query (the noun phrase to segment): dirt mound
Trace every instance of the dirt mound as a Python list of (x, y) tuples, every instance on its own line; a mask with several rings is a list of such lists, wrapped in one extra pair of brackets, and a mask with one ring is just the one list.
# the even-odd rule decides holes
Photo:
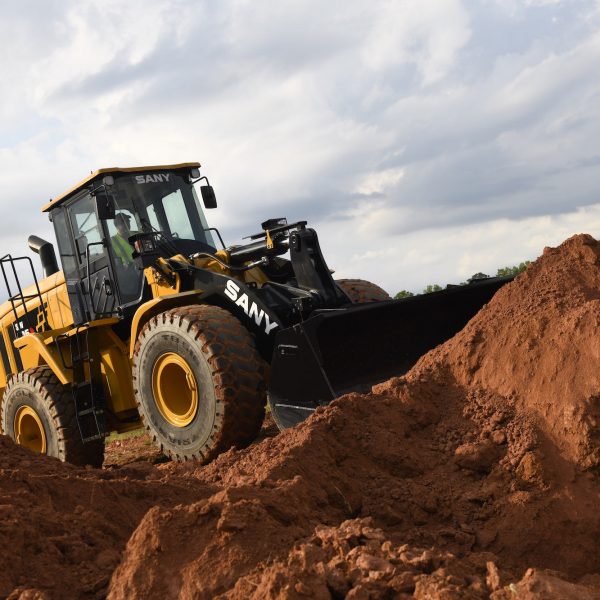
[[(127, 540), (147, 511), (154, 505), (171, 506), (192, 495), (188, 484), (162, 481), (162, 474), (148, 465), (111, 472), (81, 469), (47, 457), (35, 455), (16, 445), (8, 438), (0, 435), (0, 593), (1, 598), (36, 597), (25, 590), (42, 590), (40, 598), (105, 597), (111, 574), (118, 563)], [(197, 498), (201, 492), (194, 489), (193, 496)]]
[(528, 268), (514, 283), (501, 289), (490, 303), (453, 340), (426, 356), (415, 369), (420, 374), (438, 370), (441, 364), (447, 366), (455, 381), (470, 388), (480, 387), (496, 393), (514, 403), (518, 412), (536, 415), (539, 426), (566, 459), (581, 469), (599, 466), (600, 459), (600, 347), (598, 343), (600, 324), (600, 244), (589, 235), (578, 235), (566, 241), (558, 248), (546, 248), (542, 257)]
[[(501, 593), (505, 581), (518, 591), (531, 588), (527, 582), (516, 583), (529, 566), (545, 581), (551, 576), (569, 586), (587, 574), (600, 572), (599, 544), (594, 534), (600, 523), (595, 503), (600, 488), (595, 472), (594, 401), (599, 379), (593, 364), (598, 352), (592, 341), (593, 327), (598, 323), (599, 245), (588, 236), (576, 236), (556, 250), (549, 250), (523, 275), (499, 292), (459, 335), (427, 356), (406, 376), (375, 387), (371, 395), (349, 395), (321, 410), (299, 427), (242, 452), (229, 452), (207, 468), (171, 467), (172, 472), (221, 488), (217, 494), (197, 504), (148, 513), (127, 545), (123, 561), (113, 576), (110, 597), (253, 597), (337, 597), (359, 598), (412, 595), (419, 597), (478, 598)], [(359, 527), (365, 518), (383, 537), (344, 547), (345, 527)], [(428, 566), (410, 567), (401, 559), (402, 548), (431, 557)], [(324, 541), (323, 525), (338, 533)], [(562, 576), (545, 575), (544, 568), (562, 572)]]
[(0, 558), (0, 597), (23, 587), (40, 589), (49, 598), (69, 596), (123, 598), (371, 598), (484, 599), (600, 598), (598, 439), (598, 404), (600, 380), (595, 367), (600, 351), (593, 335), (600, 321), (600, 245), (588, 236), (575, 236), (557, 249), (549, 249), (527, 272), (502, 289), (458, 335), (423, 358), (410, 373), (375, 387), (370, 395), (351, 394), (335, 401), (298, 427), (242, 451), (230, 451), (205, 468), (193, 464), (127, 467), (107, 472), (78, 469), (27, 453), (0, 439), (0, 491), (3, 507), (0, 540), (17, 555)]
[[(504, 411), (500, 428), (484, 433), (474, 417), (462, 414), (464, 396), (457, 388), (423, 386), (417, 382), (402, 381), (379, 391), (377, 395), (344, 397), (300, 427), (242, 453), (231, 453), (192, 475), (207, 483), (222, 486), (222, 491), (200, 503), (167, 511), (150, 511), (128, 544), (122, 563), (114, 575), (110, 598), (171, 597), (175, 589), (190, 597), (247, 597), (247, 590), (237, 584), (253, 570), (271, 569), (273, 559), (285, 562), (292, 546), (310, 536), (321, 525), (335, 526), (346, 519), (370, 517), (392, 543), (465, 557), (484, 552), (506, 572), (505, 579), (512, 582), (529, 566), (561, 570), (577, 578), (600, 569), (597, 541), (590, 535), (600, 524), (595, 504), (598, 482), (582, 476), (567, 484), (554, 484), (534, 476), (524, 480), (518, 473), (538, 444), (533, 425)], [(479, 598), (493, 591), (484, 586)], [(348, 581), (367, 583), (359, 576)]]

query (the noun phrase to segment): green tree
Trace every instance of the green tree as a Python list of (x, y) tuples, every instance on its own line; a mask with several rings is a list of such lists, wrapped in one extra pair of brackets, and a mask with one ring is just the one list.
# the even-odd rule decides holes
[[(523, 261), (519, 265), (511, 266), (506, 266), (502, 268), (498, 268), (496, 276), (498, 277), (511, 276), (515, 276), (526, 270), (531, 263), (531, 261)], [(429, 284), (422, 292), (422, 294), (426, 294), (443, 290), (444, 288), (437, 284)], [(467, 281), (459, 283), (458, 285), (467, 285), (472, 281), (478, 279), (487, 279), (489, 276), (483, 273), (476, 273)], [(396, 299), (400, 299), (415, 296), (415, 294), (407, 290), (401, 290), (393, 297)]]
[(408, 297), (413, 297), (415, 294), (407, 290), (401, 290), (401, 291), (397, 293), (394, 297), (396, 299), (400, 299)]
[(507, 266), (497, 270), (497, 277), (511, 276), (515, 276), (522, 272), (526, 270), (531, 263), (531, 261), (525, 261), (517, 265), (511, 267)]
[(429, 284), (423, 291), (422, 293), (425, 294), (440, 291), (443, 289), (440, 285), (436, 284)]

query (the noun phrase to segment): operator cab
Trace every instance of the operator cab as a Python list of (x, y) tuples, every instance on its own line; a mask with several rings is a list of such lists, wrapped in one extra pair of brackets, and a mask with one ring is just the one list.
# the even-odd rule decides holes
[[(143, 167), (136, 169), (101, 169), (68, 192), (45, 207), (54, 225), (61, 260), (76, 324), (99, 318), (126, 314), (130, 307), (134, 309), (145, 297), (145, 281), (143, 273), (135, 262), (133, 240), (143, 234), (153, 235), (159, 254), (166, 258), (179, 254), (186, 256), (198, 252), (216, 252), (215, 244), (193, 184), (200, 180), (198, 162), (160, 167)], [(205, 206), (210, 208), (216, 205), (211, 187), (201, 186)]]

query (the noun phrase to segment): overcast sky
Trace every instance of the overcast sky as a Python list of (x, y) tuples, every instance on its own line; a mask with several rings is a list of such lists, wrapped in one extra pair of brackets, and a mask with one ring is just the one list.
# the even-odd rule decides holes
[(24, 253), (27, 234), (51, 235), (41, 205), (96, 168), (199, 161), (217, 192), (220, 207), (207, 215), (231, 244), (256, 230), (267, 217), (306, 219), (318, 231), (327, 261), (340, 277), (369, 278), (394, 293), (403, 288), (419, 292), (428, 283), (458, 282), (477, 272), (495, 273), (496, 268), (539, 256), (544, 248), (580, 231), (600, 236), (600, 0), (399, 0), (395, 1), (127, 0), (22, 0), (3, 4), (0, 25), (3, 73), (0, 100), (0, 234), (3, 252)]

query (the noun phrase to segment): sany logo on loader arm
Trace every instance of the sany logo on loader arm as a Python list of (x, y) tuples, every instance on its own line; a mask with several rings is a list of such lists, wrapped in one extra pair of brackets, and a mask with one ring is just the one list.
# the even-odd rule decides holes
[(240, 287), (231, 280), (228, 280), (224, 291), (225, 295), (243, 309), (247, 316), (254, 319), (257, 326), (260, 326), (264, 317), (264, 326), (266, 334), (270, 334), (271, 331), (279, 325), (276, 323), (271, 323), (268, 314), (264, 312), (264, 310), (258, 308), (257, 304), (253, 302), (249, 305), (249, 299), (246, 293), (239, 295)]

